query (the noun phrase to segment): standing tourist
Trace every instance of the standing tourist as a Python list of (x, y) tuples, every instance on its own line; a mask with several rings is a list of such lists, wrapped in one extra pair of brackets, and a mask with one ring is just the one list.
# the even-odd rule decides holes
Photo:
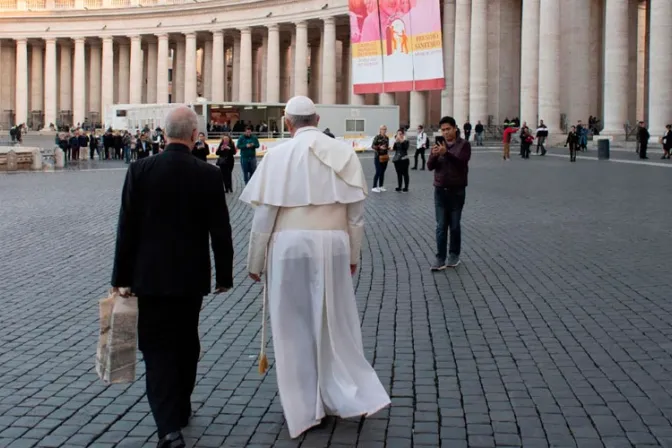
[[(441, 119), (440, 128), (442, 136), (433, 147), (428, 160), (428, 169), (434, 172), (434, 198), (436, 217), (436, 236), (437, 248), (436, 259), (431, 268), (432, 271), (440, 271), (448, 267), (455, 267), (460, 264), (461, 244), (461, 215), (465, 201), (466, 189), (468, 182), (468, 165), (471, 155), (471, 147), (469, 142), (457, 137), (457, 125), (453, 117), (446, 116)], [(450, 245), (447, 249), (448, 240), (446, 235), (450, 228)]]
[(475, 133), (475, 136), (476, 146), (483, 146), (483, 139), (484, 127), (480, 120), (479, 119), (474, 129)]
[(548, 136), (548, 129), (543, 120), (540, 120), (539, 126), (536, 131), (537, 143), (536, 154), (540, 154), (539, 153), (541, 149), (541, 155), (544, 156), (546, 155), (547, 151), (545, 147), (545, 142)]
[(89, 144), (89, 137), (87, 136), (85, 131), (80, 129), (78, 132), (79, 147), (80, 149), (79, 153), (78, 158), (85, 159), (86, 155), (86, 151)]
[(638, 130), (640, 148), (639, 155), (639, 159), (648, 159), (647, 155), (647, 151), (648, 143), (650, 136), (649, 132), (644, 122), (640, 120), (639, 127), (639, 132)]
[(570, 131), (568, 134), (565, 146), (566, 148), (569, 144), (570, 158), (570, 162), (576, 162), (576, 153), (578, 149), (579, 145), (579, 136), (576, 131), (576, 127), (572, 126)]
[[(409, 170), (410, 162), (408, 155), (409, 142), (405, 136), (405, 132), (403, 128), (398, 130), (395, 138), (395, 142), (393, 146), (393, 150), (395, 153), (393, 159), (393, 163), (397, 174), (398, 186), (394, 191), (401, 192), (408, 192), (409, 182)], [(402, 191), (402, 179), (404, 182), (404, 187)]]
[(114, 146), (114, 136), (113, 136), (111, 128), (108, 128), (105, 132), (103, 136), (104, 157), (107, 161), (111, 158), (110, 151)]
[[(113, 138), (115, 159), (120, 160), (122, 159), (123, 147), (123, 137), (120, 131), (116, 131)], [(126, 163), (130, 163), (130, 161), (126, 159)]]
[(670, 155), (672, 151), (672, 124), (666, 125), (666, 130), (662, 140), (663, 149), (664, 153), (661, 159), (670, 159)]
[(469, 120), (467, 118), (467, 120), (463, 126), (464, 134), (464, 140), (469, 141), (471, 132), (472, 130), (472, 126)]
[(530, 154), (531, 150), (531, 146), (534, 141), (534, 137), (530, 132), (529, 128), (523, 124), (523, 126), (520, 137), (521, 137), (521, 154), (523, 159), (529, 159)]
[(136, 144), (137, 155), (138, 159), (146, 158), (150, 155), (152, 151), (152, 147), (148, 139), (148, 134), (143, 133)]
[(207, 163), (207, 157), (209, 153), (208, 146), (205, 135), (202, 131), (198, 135), (198, 139), (193, 148), (192, 153), (195, 157)]
[(237, 148), (240, 152), (240, 162), (243, 174), (243, 179), (246, 185), (255, 172), (257, 165), (257, 158), (256, 151), (260, 146), (258, 138), (254, 135), (252, 135), (252, 126), (246, 126), (244, 135), (240, 136), (237, 143)]
[(372, 191), (378, 193), (387, 191), (384, 187), (384, 178), (389, 160), (389, 138), (386, 134), (388, 128), (384, 125), (379, 128), (379, 134), (374, 137), (372, 144), (372, 148), (374, 151), (374, 160), (375, 172)]
[(217, 149), (216, 154), (218, 158), (216, 162), (221, 171), (226, 194), (227, 193), (233, 193), (232, 184), (232, 172), (234, 168), (234, 157), (236, 153), (236, 148), (230, 136), (225, 134), (223, 135), (220, 143)]
[(186, 446), (180, 430), (188, 425), (192, 410), (190, 400), (195, 384), (200, 348), (198, 330), (199, 314), (204, 296), (210, 293), (211, 273), (209, 241), (213, 249), (216, 277), (216, 293), (225, 292), (233, 286), (233, 249), (229, 216), (220, 173), (216, 168), (193, 158), (190, 151), (196, 139), (198, 124), (197, 114), (183, 106), (171, 110), (166, 118), (167, 149), (162, 154), (136, 162), (128, 169), (122, 195), (112, 281), (112, 286), (123, 295), (132, 293), (138, 297), (138, 342), (146, 367), (146, 394), (158, 430), (159, 448), (182, 448)]
[[(95, 131), (90, 134), (89, 141), (89, 158), (90, 160), (94, 160), (94, 156), (98, 149), (98, 143), (99, 139), (95, 132)], [(100, 154), (100, 152), (98, 155), (100, 160), (101, 159)]]
[(391, 401), (375, 372), (365, 357), (352, 278), (359, 262), (364, 229), (364, 203), (367, 187), (360, 161), (350, 146), (326, 136), (316, 127), (320, 119), (310, 98), (299, 96), (288, 100), (285, 111), (286, 126), (293, 139), (269, 150), (259, 166), (259, 170), (242, 193), (240, 200), (255, 206), (248, 255), (249, 277), (258, 282), (265, 273), (279, 393), (290, 436), (296, 438), (309, 429), (320, 424), (327, 415), (344, 417), (368, 416), (389, 405)]
[(70, 160), (78, 160), (80, 145), (80, 141), (78, 136), (77, 131), (73, 131), (71, 137), (69, 138), (70, 156)]
[(583, 151), (587, 151), (587, 142), (588, 128), (583, 125), (581, 120), (579, 120), (576, 128), (576, 132), (579, 142), (577, 150)]
[(425, 156), (425, 152), (429, 145), (429, 139), (427, 135), (424, 131), (423, 125), (419, 125), (417, 129), (416, 146), (414, 157), (414, 166), (411, 170), (417, 170), (418, 166), (418, 157), (421, 157), (422, 163), (421, 170), (425, 170), (426, 161)]

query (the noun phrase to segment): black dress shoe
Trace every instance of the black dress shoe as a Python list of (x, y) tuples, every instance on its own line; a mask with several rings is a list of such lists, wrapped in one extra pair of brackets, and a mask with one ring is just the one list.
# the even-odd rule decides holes
[(160, 439), (157, 445), (157, 448), (186, 448), (186, 444), (181, 431), (175, 431), (177, 432), (172, 432)]

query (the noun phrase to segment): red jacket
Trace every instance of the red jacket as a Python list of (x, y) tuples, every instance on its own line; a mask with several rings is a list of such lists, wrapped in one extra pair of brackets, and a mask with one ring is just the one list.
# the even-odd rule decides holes
[(512, 134), (516, 133), (519, 129), (514, 127), (509, 127), (504, 130), (503, 135), (503, 143), (510, 143)]

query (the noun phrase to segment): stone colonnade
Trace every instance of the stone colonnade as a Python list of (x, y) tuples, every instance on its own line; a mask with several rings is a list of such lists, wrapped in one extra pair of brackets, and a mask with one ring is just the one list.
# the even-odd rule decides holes
[(213, 24), (209, 30), (180, 33), (159, 31), (153, 34), (114, 35), (0, 39), (0, 124), (6, 124), (11, 113), (14, 122), (71, 123), (102, 120), (108, 104), (194, 102), (200, 95), (213, 102), (283, 102), (293, 95), (304, 94), (323, 104), (399, 104), (402, 124), (436, 124), (441, 115), (453, 115), (460, 125), (467, 119), (495, 124), (516, 116), (534, 126), (542, 118), (553, 133), (592, 114), (602, 118), (606, 133), (621, 134), (625, 123), (644, 119), (650, 122), (650, 129), (657, 134), (672, 117), (672, 81), (667, 54), (672, 46), (672, 2), (667, 0), (441, 0), (446, 88), (442, 91), (356, 95), (352, 93), (348, 17), (340, 15), (277, 23), (220, 30)]

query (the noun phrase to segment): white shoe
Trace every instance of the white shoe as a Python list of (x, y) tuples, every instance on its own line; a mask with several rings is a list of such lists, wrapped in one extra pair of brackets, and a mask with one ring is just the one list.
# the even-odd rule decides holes
[(381, 192), (380, 188), (375, 187), (371, 189), (373, 190), (372, 191), (376, 193), (380, 193)]
[(379, 189), (381, 192), (385, 192), (387, 191), (384, 187), (380, 187)]

